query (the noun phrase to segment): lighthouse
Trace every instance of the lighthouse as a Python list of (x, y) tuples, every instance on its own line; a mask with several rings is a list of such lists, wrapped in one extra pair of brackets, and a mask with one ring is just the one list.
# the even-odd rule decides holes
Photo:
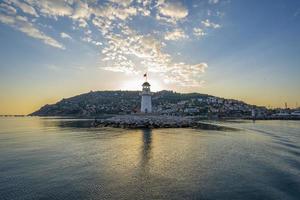
[(141, 99), (141, 112), (144, 113), (151, 113), (152, 111), (152, 106), (151, 97), (150, 86), (149, 81), (148, 83), (147, 81), (142, 84), (142, 90), (141, 94), (142, 98)]

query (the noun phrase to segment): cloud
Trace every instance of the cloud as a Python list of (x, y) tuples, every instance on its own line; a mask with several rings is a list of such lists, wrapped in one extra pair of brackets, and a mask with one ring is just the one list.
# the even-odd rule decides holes
[(110, 2), (115, 3), (121, 5), (125, 7), (130, 5), (133, 1), (134, 0), (110, 0)]
[(182, 29), (176, 28), (178, 29), (175, 29), (172, 31), (166, 33), (164, 37), (166, 41), (167, 40), (178, 40), (188, 38), (188, 37)]
[(158, 8), (159, 14), (165, 17), (173, 18), (173, 19), (177, 20), (182, 19), (186, 17), (187, 17), (188, 13), (188, 9), (179, 1), (165, 1), (167, 2), (163, 2), (159, 3)]
[(204, 73), (206, 68), (208, 67), (207, 63), (201, 63), (193, 65), (189, 65), (181, 62), (182, 63), (176, 63), (172, 66), (170, 68), (168, 72), (165, 76), (164, 81), (167, 83), (176, 83), (182, 86), (197, 87), (202, 85), (204, 81), (199, 79), (203, 73)]
[(60, 36), (63, 38), (72, 39), (72, 37), (66, 33), (65, 32), (61, 32)]
[(211, 4), (215, 4), (219, 3), (219, 0), (208, 0), (208, 3)]
[(83, 37), (81, 37), (81, 40), (87, 42), (96, 46), (101, 46), (104, 44), (101, 42), (97, 41), (93, 39), (91, 35), (86, 35)]
[(99, 17), (103, 17), (109, 19), (109, 20), (113, 20), (118, 19), (125, 20), (128, 18), (137, 14), (137, 9), (134, 7), (125, 7), (127, 8), (114, 7), (110, 5), (105, 6), (99, 7), (93, 9), (93, 14), (94, 14)]
[[(78, 1), (78, 3), (77, 1), (75, 5), (74, 8), (75, 6), (72, 16), (72, 18), (77, 19), (82, 19), (80, 20), (87, 19), (89, 18), (91, 13), (90, 11), (89, 4), (88, 6), (87, 2)], [(85, 27), (84, 25), (83, 27)]]
[(6, 15), (0, 14), (0, 21), (14, 28), (15, 29), (20, 31), (31, 37), (38, 39), (51, 46), (62, 49), (65, 49), (65, 47), (60, 43), (53, 38), (47, 35), (35, 27), (34, 26), (33, 24), (28, 21), (26, 17), (18, 16), (15, 17), (13, 16)]
[[(142, 73), (146, 70), (155, 73), (168, 83), (176, 83), (183, 86), (195, 86), (200, 84), (202, 80), (198, 80), (200, 74), (204, 73), (207, 64), (203, 63), (192, 65), (174, 62), (170, 54), (163, 51), (165, 44), (152, 35), (143, 35), (138, 33), (125, 25), (122, 34), (113, 34), (109, 33), (104, 36), (108, 41), (102, 52), (104, 56), (103, 60), (106, 64), (102, 69), (116, 72), (135, 73)], [(145, 68), (141, 68), (140, 66), (145, 66)]]
[(17, 12), (17, 10), (13, 7), (10, 5), (4, 3), (0, 3), (0, 11), (3, 12), (4, 12), (9, 15), (15, 15)]
[[(39, 39), (44, 43), (54, 47), (64, 49), (64, 45), (58, 42), (60, 38), (71, 39), (73, 38), (65, 32), (68, 30), (57, 30), (56, 35), (61, 37), (56, 39), (42, 32), (40, 28), (45, 28), (39, 24), (50, 22), (53, 27), (50, 31), (55, 31), (55, 24), (60, 22), (59, 20), (64, 19), (64, 23), (70, 21), (72, 28), (80, 33), (80, 40), (96, 46), (101, 50), (101, 69), (116, 72), (122, 72), (128, 74), (142, 74), (146, 69), (150, 72), (154, 72), (166, 82), (171, 83), (175, 83), (184, 86), (200, 86), (203, 82), (200, 77), (204, 73), (207, 66), (206, 62), (192, 63), (182, 63), (179, 56), (175, 59), (166, 47), (165, 40), (174, 41), (185, 39), (193, 35), (200, 37), (206, 34), (202, 28), (219, 28), (221, 25), (213, 23), (208, 19), (201, 21), (201, 27), (190, 28), (186, 23), (191, 19), (188, 8), (182, 3), (188, 1), (170, 0), (107, 0), (103, 1), (89, 0), (5, 0), (6, 3), (0, 3), (1, 14), (0, 15), (0, 21), (20, 31), (33, 38)], [(153, 21), (154, 26), (147, 30), (141, 29), (138, 23), (143, 23), (143, 20), (151, 20), (150, 27)], [(137, 23), (131, 23), (134, 19), (138, 19)], [(199, 5), (197, 8), (201, 9)]]
[(112, 26), (112, 22), (109, 20), (104, 19), (100, 17), (95, 17), (92, 21), (93, 25), (98, 28), (99, 31), (104, 35), (105, 35), (109, 32), (112, 31), (113, 27)]
[(15, 19), (14, 18), (10, 16), (4, 15), (0, 13), (0, 20), (1, 22), (9, 25), (13, 25), (15, 23)]
[(84, 28), (88, 26), (88, 25), (87, 21), (81, 18), (77, 20), (78, 24), (79, 27)]
[(196, 36), (200, 37), (206, 35), (206, 33), (202, 30), (204, 29), (198, 28), (193, 28), (193, 34)]
[(102, 68), (101, 69), (114, 72), (121, 72), (127, 74), (137, 74), (137, 73), (134, 68), (134, 64), (130, 61), (125, 61), (121, 62), (119, 64), (115, 64), (111, 66), (106, 66)]
[(12, 4), (13, 4), (22, 10), (24, 13), (32, 15), (36, 17), (38, 17), (38, 15), (36, 11), (33, 7), (26, 3), (22, 2), (18, 0), (7, 0), (7, 3)]
[(210, 27), (216, 29), (216, 28), (220, 28), (222, 26), (220, 25), (212, 22), (208, 19), (205, 20), (200, 22), (206, 27)]
[(55, 18), (58, 16), (71, 16), (73, 13), (73, 9), (71, 5), (71, 3), (74, 1), (68, 0), (24, 0), (27, 1), (31, 5), (37, 7), (40, 12), (41, 13), (45, 16), (51, 16)]

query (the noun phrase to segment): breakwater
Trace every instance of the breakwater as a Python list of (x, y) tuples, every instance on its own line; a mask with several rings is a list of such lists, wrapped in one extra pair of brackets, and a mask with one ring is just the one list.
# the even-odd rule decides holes
[(188, 117), (171, 116), (157, 115), (119, 115), (110, 118), (104, 119), (96, 119), (93, 124), (96, 127), (103, 127), (126, 128), (152, 128), (150, 129), (157, 128), (195, 128), (209, 130), (234, 130), (231, 128), (204, 122), (201, 122), (194, 118)]

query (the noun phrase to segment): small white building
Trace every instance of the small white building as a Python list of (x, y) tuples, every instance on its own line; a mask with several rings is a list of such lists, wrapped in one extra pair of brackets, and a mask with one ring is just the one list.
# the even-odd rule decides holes
[(142, 95), (141, 104), (141, 112), (144, 113), (151, 113), (152, 111), (152, 103), (151, 98), (152, 94), (150, 90), (150, 85), (147, 81), (143, 83), (142, 88), (141, 97)]

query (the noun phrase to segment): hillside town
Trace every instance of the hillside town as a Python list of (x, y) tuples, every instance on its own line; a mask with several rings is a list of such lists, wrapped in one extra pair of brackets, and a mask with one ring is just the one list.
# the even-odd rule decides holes
[[(264, 106), (260, 106), (250, 105), (238, 100), (221, 98), (213, 96), (204, 96), (200, 97), (197, 97), (186, 100), (182, 100), (175, 103), (160, 103), (155, 106), (154, 110), (158, 113), (162, 114), (171, 115), (189, 116), (189, 115), (202, 117), (203, 118), (249, 118), (264, 119), (291, 118), (293, 119), (300, 118), (300, 109), (280, 108), (272, 109), (268, 109)], [(159, 96), (155, 98), (160, 98)]]

